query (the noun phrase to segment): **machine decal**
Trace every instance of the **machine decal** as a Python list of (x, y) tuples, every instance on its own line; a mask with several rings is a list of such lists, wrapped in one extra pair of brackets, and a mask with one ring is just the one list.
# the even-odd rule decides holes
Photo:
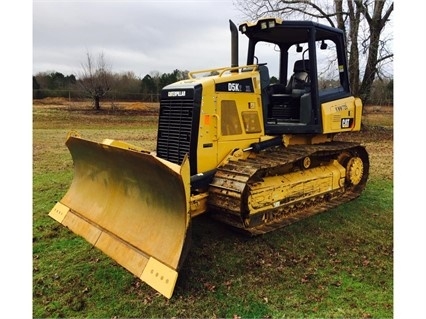
[(348, 110), (348, 106), (344, 104), (345, 105), (337, 106), (333, 107), (335, 108), (335, 112), (339, 112), (343, 111)]
[(161, 99), (173, 100), (178, 99), (193, 99), (194, 97), (195, 87), (175, 87), (177, 88), (169, 87), (165, 87), (161, 92)]
[(185, 97), (186, 95), (186, 91), (169, 91), (168, 93), (168, 97)]
[(217, 83), (215, 89), (219, 92), (231, 92), (250, 93), (254, 92), (254, 88), (253, 83), (251, 78), (248, 78), (244, 79), (221, 83)]
[(242, 90), (242, 85), (238, 83), (228, 83), (228, 91), (232, 91), (241, 92)]
[(342, 118), (341, 121), (341, 128), (348, 128), (352, 127), (353, 122), (353, 118)]

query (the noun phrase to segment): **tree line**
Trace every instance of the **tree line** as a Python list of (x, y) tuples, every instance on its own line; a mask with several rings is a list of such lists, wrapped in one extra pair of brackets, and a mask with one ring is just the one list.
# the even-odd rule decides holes
[[(137, 77), (133, 72), (115, 73), (107, 73), (105, 81), (109, 83), (104, 87), (98, 84), (97, 89), (101, 89), (106, 92), (98, 92), (100, 98), (128, 101), (158, 102), (160, 93), (162, 88), (167, 85), (183, 79), (187, 78), (188, 71), (183, 71), (177, 69), (169, 73), (161, 73), (157, 71), (153, 71), (141, 78)], [(76, 74), (66, 75), (59, 72), (53, 71), (36, 73), (33, 77), (33, 99), (42, 99), (48, 97), (59, 97), (76, 99), (85, 98), (92, 98), (91, 89), (83, 79), (77, 79)], [(96, 84), (92, 89), (96, 91)]]
[(189, 71), (183, 71), (176, 69), (170, 73), (166, 73), (152, 72), (141, 79), (136, 76), (133, 72), (115, 73), (111, 72), (111, 67), (107, 64), (103, 53), (100, 53), (98, 57), (94, 58), (88, 51), (86, 57), (86, 62), (82, 64), (82, 68), (78, 75), (65, 76), (59, 72), (43, 72), (33, 76), (33, 98), (40, 99), (47, 97), (60, 97), (71, 98), (71, 93), (73, 99), (85, 97), (93, 100), (94, 106), (97, 110), (101, 108), (100, 101), (106, 99), (124, 101), (129, 101), (158, 102), (161, 89), (165, 86), (188, 77)]

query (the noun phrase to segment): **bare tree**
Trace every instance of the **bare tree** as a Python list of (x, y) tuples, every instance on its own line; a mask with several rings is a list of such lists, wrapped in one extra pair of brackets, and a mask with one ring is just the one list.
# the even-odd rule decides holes
[[(365, 102), (369, 99), (373, 82), (376, 76), (381, 77), (386, 64), (393, 61), (393, 54), (388, 46), (391, 40), (390, 36), (385, 37), (383, 31), (388, 23), (393, 9), (393, 0), (277, 0), (234, 0), (235, 5), (250, 19), (256, 19), (267, 16), (273, 16), (291, 20), (306, 19), (324, 23), (324, 21), (333, 27), (339, 28), (345, 32), (347, 43), (349, 70), (352, 91), (354, 95), (361, 96)], [(364, 71), (360, 71), (362, 65)]]
[(91, 54), (87, 51), (87, 58), (86, 63), (82, 64), (82, 71), (79, 76), (79, 80), (78, 82), (86, 93), (93, 99), (94, 103), (94, 107), (96, 110), (100, 110), (100, 101), (111, 89), (112, 84), (113, 80), (113, 76), (111, 72), (109, 67), (106, 62), (103, 53), (99, 54), (98, 59), (94, 60)]
[(372, 85), (376, 75), (379, 75), (380, 64), (389, 59), (393, 58), (393, 53), (389, 52), (385, 45), (386, 43), (381, 38), (382, 32), (393, 10), (393, 2), (385, 9), (386, 0), (367, 1), (363, 2), (359, 0), (355, 0), (356, 8), (364, 17), (368, 25), (369, 31), (369, 37), (362, 42), (364, 52), (367, 53), (367, 59), (363, 78), (361, 84), (360, 91), (360, 95), (365, 97), (366, 100), (370, 95)]

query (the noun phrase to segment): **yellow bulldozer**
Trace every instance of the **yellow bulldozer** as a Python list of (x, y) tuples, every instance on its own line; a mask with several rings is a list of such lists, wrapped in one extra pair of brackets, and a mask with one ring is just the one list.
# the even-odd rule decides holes
[[(195, 216), (205, 213), (237, 230), (250, 235), (263, 234), (357, 198), (366, 186), (369, 172), (369, 158), (365, 147), (357, 143), (338, 141), (335, 137), (339, 133), (359, 131), (361, 127), (362, 101), (350, 93), (344, 35), (340, 30), (309, 21), (285, 21), (275, 18), (267, 18), (239, 25), (240, 32), (248, 37), (247, 64), (240, 66), (238, 62), (238, 29), (231, 20), (231, 66), (190, 72), (187, 79), (166, 86), (161, 90), (156, 150), (152, 151), (121, 141), (106, 139), (101, 142), (85, 140), (76, 133), (70, 133), (65, 141), (74, 162), (74, 178), (67, 192), (48, 214), (105, 253), (143, 281), (168, 298), (172, 296), (178, 275), (190, 245), (191, 224)], [(278, 76), (270, 78), (269, 65), (261, 60), (267, 50), (273, 51)]]

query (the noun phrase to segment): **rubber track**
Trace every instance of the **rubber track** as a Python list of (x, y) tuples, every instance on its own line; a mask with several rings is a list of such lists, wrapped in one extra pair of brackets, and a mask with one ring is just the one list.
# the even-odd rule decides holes
[[(208, 204), (213, 217), (249, 235), (257, 235), (266, 233), (321, 212), (328, 210), (358, 197), (365, 187), (368, 178), (369, 164), (368, 155), (364, 147), (357, 143), (347, 142), (333, 142), (315, 145), (296, 145), (285, 148), (284, 146), (266, 150), (255, 157), (244, 160), (233, 161), (217, 169), (214, 180), (210, 185)], [(364, 165), (364, 171), (362, 181), (357, 186), (335, 191), (326, 196), (322, 195), (285, 206), (281, 206), (275, 211), (268, 210), (268, 216), (273, 216), (273, 220), (253, 226), (244, 224), (244, 217), (241, 211), (244, 206), (242, 202), (246, 200), (245, 191), (246, 185), (251, 182), (261, 180), (262, 176), (279, 175), (285, 168), (306, 157), (328, 159), (333, 158), (337, 159), (338, 155), (346, 151), (356, 153), (362, 158)]]

